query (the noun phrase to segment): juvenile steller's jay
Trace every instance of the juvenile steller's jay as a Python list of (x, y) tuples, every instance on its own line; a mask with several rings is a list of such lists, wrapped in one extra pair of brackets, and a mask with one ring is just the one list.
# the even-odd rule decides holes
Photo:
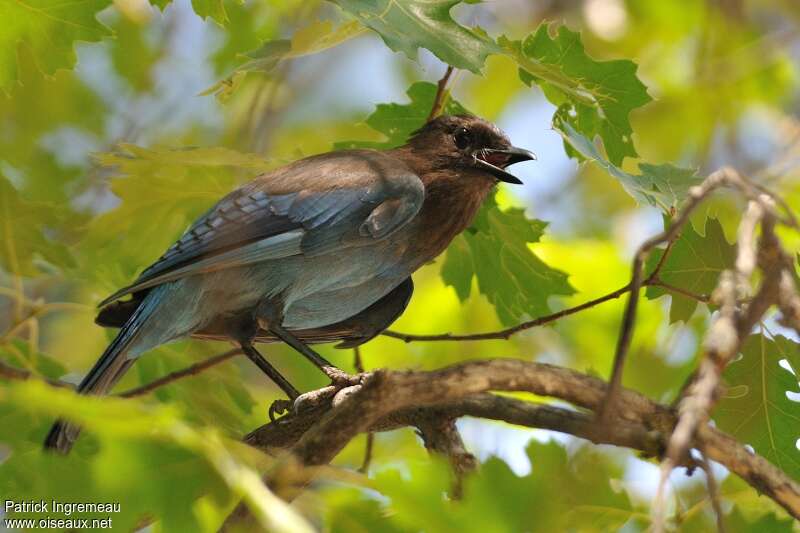
[[(122, 328), (77, 389), (83, 394), (105, 394), (143, 353), (159, 345), (187, 336), (231, 340), (240, 345), (244, 353), (294, 401), (300, 393), (254, 349), (253, 342), (284, 341), (309, 359), (339, 385), (350, 378), (307, 346), (311, 343), (341, 341), (340, 346), (356, 346), (378, 335), (404, 311), (413, 290), (411, 274), (440, 254), (457, 234), (466, 228), (497, 182), (522, 183), (504, 169), (511, 164), (536, 158), (530, 151), (514, 147), (496, 126), (475, 116), (440, 116), (416, 131), (405, 145), (391, 150), (342, 150), (309, 157), (257, 177), (220, 200), (131, 285), (116, 292), (101, 303), (98, 324)], [(45, 446), (67, 453), (77, 437), (80, 428), (65, 421), (57, 421), (46, 438)]]

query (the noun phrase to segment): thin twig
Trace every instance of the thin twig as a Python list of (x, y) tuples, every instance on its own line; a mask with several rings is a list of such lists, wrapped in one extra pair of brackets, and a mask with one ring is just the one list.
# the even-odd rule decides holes
[(63, 388), (74, 388), (73, 384), (59, 380), (44, 378), (35, 374), (31, 371), (17, 368), (0, 361), (0, 377), (3, 378), (21, 381), (37, 378), (38, 379), (42, 379), (51, 385)]
[(188, 376), (196, 375), (212, 367), (228, 360), (242, 353), (241, 349), (235, 348), (209, 358), (187, 367), (166, 375), (151, 382), (118, 394), (120, 397), (127, 398), (142, 396), (151, 392), (156, 389)]
[(632, 276), (630, 286), (630, 294), (624, 312), (609, 383), (608, 398), (598, 413), (601, 424), (612, 414), (617, 392), (620, 388), (625, 360), (630, 347), (636, 320), (639, 292), (644, 282), (642, 270), (648, 256), (654, 248), (664, 243), (669, 243), (675, 240), (693, 212), (711, 192), (728, 182), (729, 174), (736, 172), (731, 169), (723, 168), (711, 174), (700, 185), (690, 189), (688, 199), (671, 224), (662, 232), (642, 243), (634, 256), (632, 268)]
[(427, 120), (429, 122), (438, 116), (442, 111), (450, 94), (446, 89), (447, 84), (454, 70), (452, 66), (448, 65), (444, 74), (437, 84), (437, 90), (431, 110)]
[(726, 529), (724, 523), (724, 515), (721, 504), (718, 485), (712, 469), (712, 466), (706, 457), (705, 453), (701, 453), (699, 463), (705, 473), (710, 502), (715, 514), (718, 533), (726, 533)]
[[(776, 218), (772, 200), (764, 193), (750, 200), (738, 229), (737, 254), (734, 270), (722, 272), (714, 298), (721, 306), (718, 316), (707, 333), (703, 344), (704, 354), (695, 377), (690, 383), (679, 403), (678, 418), (661, 465), (659, 487), (653, 504), (654, 528), (655, 533), (664, 531), (664, 487), (669, 474), (694, 445), (697, 434), (707, 421), (718, 398), (721, 375), (728, 364), (739, 352), (755, 326), (771, 306), (780, 302), (780, 287), (783, 271), (792, 264), (791, 259), (783, 250), (775, 233)], [(754, 297), (748, 300), (751, 290), (750, 283), (757, 266), (761, 271), (761, 283)], [(756, 239), (760, 223), (761, 237)]]
[[(630, 283), (612, 292), (573, 307), (527, 321), (505, 329), (489, 332), (473, 334), (411, 334), (389, 330), (384, 331), (382, 335), (409, 343), (414, 342), (502, 340), (507, 340), (512, 336), (523, 331), (547, 324), (595, 306), (620, 297), (630, 290)], [(659, 264), (642, 284), (642, 286), (658, 286), (668, 291), (683, 295), (706, 304), (710, 298), (706, 295), (692, 293), (685, 289), (668, 284), (658, 278), (658, 274), (664, 261), (660, 260)], [(669, 251), (669, 245), (665, 250), (661, 258), (665, 258)]]
[[(374, 432), (369, 431), (366, 436), (364, 455), (362, 463), (357, 471), (364, 474), (368, 473), (373, 454), (374, 442), (375, 437)], [(363, 374), (365, 371), (361, 355), (360, 348), (361, 347), (357, 346), (353, 348), (354, 354), (354, 367), (358, 374)]]
[(701, 303), (709, 303), (710, 299), (710, 296), (705, 294), (698, 294), (674, 285), (670, 284), (659, 279), (657, 279), (649, 283), (643, 284), (646, 286), (654, 286), (662, 288), (668, 291), (691, 299)]
[(546, 324), (595, 306), (610, 300), (618, 298), (629, 290), (629, 284), (612, 292), (592, 300), (583, 303), (571, 308), (566, 309), (528, 321), (519, 324), (502, 330), (484, 333), (456, 335), (448, 333), (442, 334), (421, 335), (409, 334), (388, 330), (381, 333), (385, 336), (398, 339), (407, 343), (417, 341), (466, 341), (489, 340), (505, 340), (522, 331)]

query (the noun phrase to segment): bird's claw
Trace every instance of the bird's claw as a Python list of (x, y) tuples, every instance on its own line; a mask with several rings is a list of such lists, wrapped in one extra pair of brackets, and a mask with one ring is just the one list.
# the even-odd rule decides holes
[(270, 406), (268, 412), (269, 417), (271, 422), (274, 422), (278, 416), (279, 416), (290, 411), (295, 403), (290, 400), (286, 399), (278, 399), (273, 402)]
[(301, 413), (312, 409), (321, 404), (330, 402), (335, 406), (339, 404), (346, 397), (360, 389), (366, 374), (349, 374), (337, 368), (331, 367), (326, 367), (322, 370), (331, 380), (331, 385), (302, 394), (293, 401), (293, 413)]
[(331, 385), (339, 389), (350, 387), (360, 384), (363, 379), (363, 374), (350, 374), (335, 367), (324, 367), (323, 371), (331, 380)]

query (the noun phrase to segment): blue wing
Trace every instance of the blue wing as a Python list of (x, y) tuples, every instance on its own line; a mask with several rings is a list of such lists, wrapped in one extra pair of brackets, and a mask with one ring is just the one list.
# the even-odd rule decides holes
[(319, 254), (341, 247), (358, 245), (386, 237), (403, 226), (417, 214), (424, 200), (424, 188), (419, 178), (398, 160), (381, 152), (367, 151), (349, 151), (324, 154), (303, 160), (258, 178), (229, 194), (192, 225), (154, 264), (147, 268), (133, 284), (118, 291), (101, 302), (103, 306), (126, 295), (187, 276), (301, 254)]

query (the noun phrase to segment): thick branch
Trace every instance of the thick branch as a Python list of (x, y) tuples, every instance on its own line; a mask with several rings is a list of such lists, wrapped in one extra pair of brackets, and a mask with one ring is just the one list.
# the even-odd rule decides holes
[[(438, 415), (453, 417), (468, 415), (503, 420), (511, 423), (560, 431), (601, 443), (609, 443), (641, 450), (648, 455), (660, 455), (676, 419), (672, 411), (631, 390), (622, 388), (616, 408), (618, 416), (604, 431), (599, 431), (591, 415), (551, 406), (536, 405), (514, 399), (490, 395), (487, 391), (525, 391), (558, 398), (595, 411), (604, 401), (607, 385), (599, 379), (560, 367), (517, 360), (496, 359), (488, 361), (473, 361), (430, 372), (398, 372), (380, 371), (367, 375), (361, 390), (350, 395), (334, 409), (329, 403), (319, 403), (309, 410), (265, 425), (248, 435), (246, 442), (272, 453), (289, 448), (290, 456), (306, 466), (326, 465), (357, 434), (367, 431), (380, 431), (413, 424), (421, 409), (435, 409)], [(781, 505), (795, 517), (800, 517), (800, 486), (763, 458), (750, 452), (733, 438), (708, 426), (703, 426), (697, 435), (709, 459), (719, 462)], [(292, 495), (311, 478), (310, 469), (294, 470), (295, 477), (291, 487), (286, 486), (285, 475), (279, 480), (277, 472), (284, 474), (287, 470), (280, 468), (268, 475), (268, 481), (279, 494)]]

